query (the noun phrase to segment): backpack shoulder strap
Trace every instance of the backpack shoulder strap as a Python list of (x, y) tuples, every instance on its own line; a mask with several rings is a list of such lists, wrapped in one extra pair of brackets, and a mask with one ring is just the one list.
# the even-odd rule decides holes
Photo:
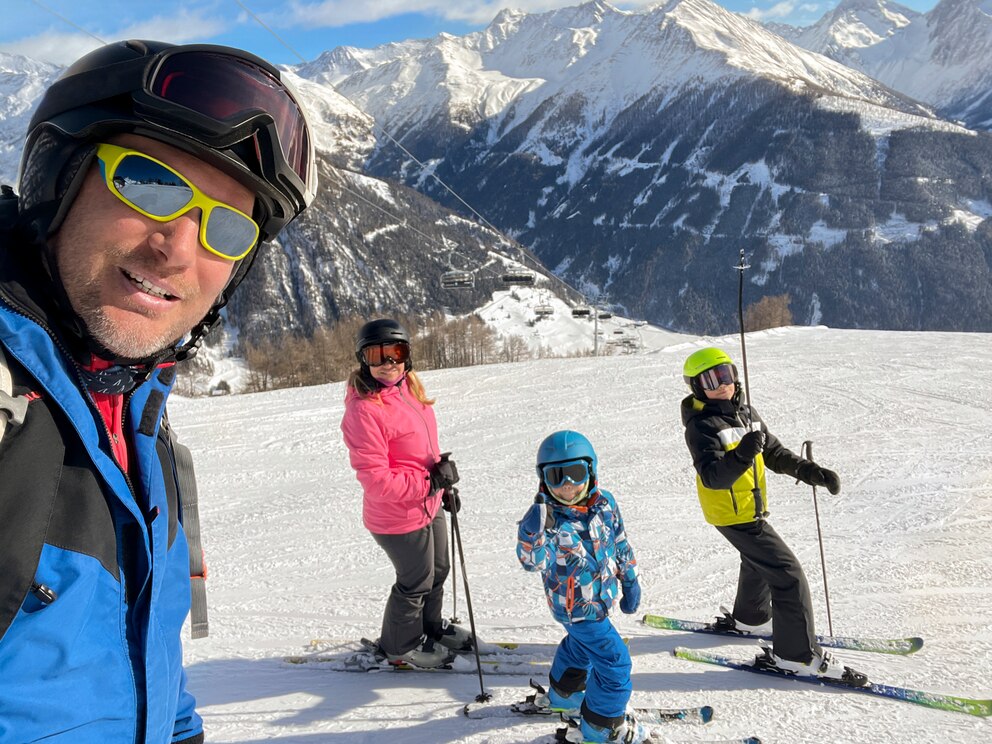
[(2, 345), (0, 345), (0, 442), (5, 434), (8, 424), (19, 425), (23, 423), (29, 400), (24, 396), (13, 397), (13, 381)]
[(205, 581), (207, 577), (207, 573), (202, 546), (198, 508), (198, 494), (191, 452), (188, 447), (179, 442), (177, 436), (165, 417), (163, 417), (162, 427), (166, 429), (173, 452), (177, 476), (182, 516), (181, 519), (188, 546), (191, 584), (191, 603), (190, 618), (192, 639), (208, 637), (208, 625)]

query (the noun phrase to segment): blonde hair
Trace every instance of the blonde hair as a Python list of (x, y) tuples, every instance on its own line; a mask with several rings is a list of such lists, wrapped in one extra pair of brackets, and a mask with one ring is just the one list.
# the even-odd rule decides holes
[[(380, 386), (374, 387), (370, 385), (367, 377), (363, 374), (364, 370), (360, 368), (351, 373), (347, 382), (347, 386), (354, 389), (361, 398), (374, 399), (381, 404)], [(429, 406), (435, 404), (435, 399), (428, 399), (422, 382), (418, 376), (412, 369), (405, 373), (409, 388), (414, 397), (422, 404)]]

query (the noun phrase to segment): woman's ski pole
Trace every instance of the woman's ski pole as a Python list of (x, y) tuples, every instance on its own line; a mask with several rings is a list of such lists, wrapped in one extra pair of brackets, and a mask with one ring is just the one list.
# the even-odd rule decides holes
[[(478, 671), (480, 687), (480, 694), (474, 699), (478, 702), (484, 702), (492, 699), (491, 694), (485, 692), (480, 655), (469, 586), (465, 565), (464, 556), (457, 514), (457, 508), (453, 508), (450, 513), (452, 518), (452, 526), (456, 541), (459, 558), (461, 565), (463, 582), (473, 644)], [(452, 496), (457, 496), (457, 492), (454, 488)], [(451, 500), (457, 504), (457, 497)]]

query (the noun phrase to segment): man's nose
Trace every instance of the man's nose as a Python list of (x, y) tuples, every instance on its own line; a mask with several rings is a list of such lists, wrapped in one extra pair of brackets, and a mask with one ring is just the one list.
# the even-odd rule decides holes
[(205, 249), (201, 246), (199, 237), (201, 213), (199, 209), (193, 209), (170, 221), (156, 225), (158, 229), (149, 236), (149, 243), (167, 263), (182, 266), (190, 265), (197, 257), (198, 252)]

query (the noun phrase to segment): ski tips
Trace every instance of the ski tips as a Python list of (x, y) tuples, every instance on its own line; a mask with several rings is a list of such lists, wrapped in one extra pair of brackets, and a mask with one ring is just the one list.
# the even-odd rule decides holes
[(699, 714), (701, 721), (705, 724), (711, 722), (714, 714), (714, 710), (712, 706), (707, 705), (700, 708)]

